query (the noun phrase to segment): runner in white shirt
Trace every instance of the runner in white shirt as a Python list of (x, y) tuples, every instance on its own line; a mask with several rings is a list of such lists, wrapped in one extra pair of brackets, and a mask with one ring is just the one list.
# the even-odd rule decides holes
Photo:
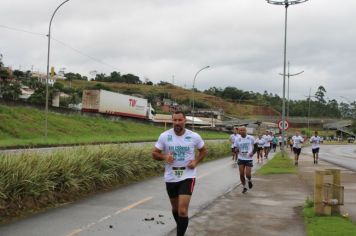
[(303, 137), (301, 136), (299, 131), (297, 129), (295, 136), (292, 137), (293, 145), (293, 150), (295, 157), (295, 165), (297, 166), (298, 164), (299, 156), (301, 152), (302, 145), (304, 141)]
[(257, 163), (263, 163), (263, 149), (265, 142), (264, 138), (263, 140), (261, 133), (256, 140), (255, 143), (256, 145), (257, 143)]
[[(173, 128), (162, 133), (155, 145), (152, 155), (155, 160), (165, 161), (165, 172), (164, 176), (166, 184), (166, 188), (169, 196), (172, 208), (172, 213), (177, 225), (177, 235), (181, 236), (185, 234), (189, 222), (188, 213), (188, 209), (194, 187), (196, 175), (196, 166), (207, 154), (207, 150), (202, 139), (199, 134), (185, 128), (186, 118), (184, 112), (177, 111), (172, 116)], [(195, 149), (198, 149), (198, 155), (195, 157)]]
[(234, 133), (230, 135), (229, 139), (231, 143), (232, 159), (234, 161), (238, 160), (237, 159), (236, 150), (235, 152), (234, 143), (236, 138), (240, 136), (238, 133), (238, 129), (239, 128), (235, 127), (233, 133), (234, 131)]
[(255, 149), (255, 140), (253, 136), (247, 135), (246, 127), (239, 127), (239, 133), (242, 137), (238, 137), (235, 141), (235, 145), (236, 151), (238, 155), (238, 161), (240, 177), (241, 182), (243, 189), (242, 193), (246, 193), (247, 192), (246, 183), (246, 177), (248, 180), (248, 187), (251, 189), (253, 186), (251, 179), (251, 170), (253, 166), (253, 156), (256, 150)]
[(281, 151), (282, 149), (282, 143), (283, 139), (281, 135), (279, 137), (278, 135), (278, 140), (280, 148)]
[(270, 135), (268, 130), (266, 130), (266, 134), (261, 137), (265, 140), (264, 149), (264, 154), (266, 159), (268, 159), (268, 155), (271, 147), (271, 143), (272, 139), (271, 135)]
[(321, 139), (318, 135), (318, 131), (315, 131), (315, 135), (310, 138), (310, 142), (312, 145), (312, 150), (314, 162), (314, 164), (318, 164), (318, 160), (319, 156), (318, 155), (320, 147)]

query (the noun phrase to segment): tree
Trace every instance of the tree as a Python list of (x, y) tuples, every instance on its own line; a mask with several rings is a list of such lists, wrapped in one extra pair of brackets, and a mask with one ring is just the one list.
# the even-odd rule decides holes
[(351, 106), (347, 103), (341, 102), (339, 106), (339, 110), (341, 114), (341, 116), (346, 118), (347, 117), (351, 117), (352, 113), (350, 107)]
[[(46, 94), (46, 88), (44, 84), (40, 83), (39, 85), (33, 94), (29, 97), (28, 101), (32, 103), (41, 104), (45, 104)], [(52, 95), (52, 89), (49, 89), (49, 97), (53, 96)]]
[(19, 70), (14, 70), (13, 73), (14, 76), (18, 79), (25, 77), (25, 73)]
[(11, 100), (15, 101), (18, 100), (20, 95), (22, 94), (21, 89), (21, 84), (17, 81), (11, 81), (11, 82), (3, 84), (0, 89), (0, 93), (3, 99), (7, 100)]
[(315, 96), (321, 104), (325, 104), (326, 102), (324, 98), (325, 96), (326, 90), (323, 86), (319, 86), (316, 93), (315, 92)]
[(127, 74), (122, 76), (123, 82), (130, 84), (141, 84), (142, 82), (139, 77), (132, 74)]

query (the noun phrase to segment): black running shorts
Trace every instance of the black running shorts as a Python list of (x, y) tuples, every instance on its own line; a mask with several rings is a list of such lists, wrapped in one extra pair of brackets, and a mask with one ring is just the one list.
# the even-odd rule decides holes
[(192, 195), (194, 189), (195, 183), (195, 178), (190, 178), (177, 182), (166, 182), (166, 189), (169, 196), (169, 198), (176, 198), (180, 195)]
[(293, 151), (294, 153), (298, 155), (300, 155), (301, 151), (301, 148), (295, 148), (294, 146)]
[(313, 150), (312, 148), (312, 153), (315, 154), (315, 153), (319, 153), (319, 148), (314, 148)]
[(239, 158), (238, 163), (238, 165), (244, 165), (249, 167), (253, 167), (253, 161), (251, 160), (240, 160)]

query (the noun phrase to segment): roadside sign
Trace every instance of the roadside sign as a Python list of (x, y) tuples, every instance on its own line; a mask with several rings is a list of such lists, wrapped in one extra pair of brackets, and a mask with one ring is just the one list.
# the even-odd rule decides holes
[[(278, 123), (278, 126), (280, 130), (283, 130), (283, 122), (281, 119)], [(289, 128), (289, 124), (288, 121), (284, 121), (284, 130), (287, 130)]]

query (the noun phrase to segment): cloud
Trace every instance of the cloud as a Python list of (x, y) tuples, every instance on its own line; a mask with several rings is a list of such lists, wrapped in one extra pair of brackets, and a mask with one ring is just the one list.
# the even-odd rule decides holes
[[(282, 77), (278, 74), (283, 72), (284, 7), (269, 5), (265, 1), (249, 0), (238, 1), (232, 0), (221, 1), (215, 0), (119, 0), (71, 0), (60, 8), (53, 21), (52, 30), (52, 37), (66, 44), (52, 40), (51, 55), (51, 65), (71, 71), (87, 75), (93, 70), (108, 74), (115, 69), (123, 73), (130, 73), (149, 78), (154, 82), (171, 81), (173, 74), (177, 85), (191, 87), (194, 73), (208, 64), (211, 68), (202, 72), (197, 79), (197, 88), (201, 90), (214, 86), (219, 87), (234, 86), (249, 91), (277, 93), (282, 97)], [(309, 93), (309, 87), (314, 91), (322, 84), (327, 90), (327, 95), (338, 99), (341, 95), (355, 101), (355, 53), (356, 32), (353, 18), (356, 5), (355, 0), (344, 0), (342, 4), (336, 1), (312, 1), (289, 7), (288, 14), (287, 58), (291, 64), (290, 73), (304, 71), (302, 75), (291, 79), (290, 95), (292, 99), (301, 99)], [(30, 69), (33, 64), (35, 70), (46, 71), (47, 38), (42, 35), (47, 34), (49, 20), (54, 10), (62, 1), (30, 0), (2, 0), (2, 13), (0, 17), (0, 24), (43, 34), (39, 36), (1, 28), (0, 51), (4, 56), (4, 62), (16, 68)]]

